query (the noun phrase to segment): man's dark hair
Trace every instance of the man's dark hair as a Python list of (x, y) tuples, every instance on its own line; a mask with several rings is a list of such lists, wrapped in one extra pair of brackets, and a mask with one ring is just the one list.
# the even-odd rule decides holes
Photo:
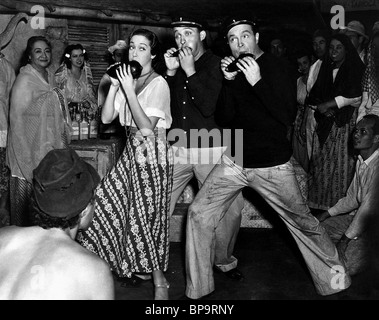
[(256, 18), (254, 17), (250, 17), (238, 14), (236, 15), (230, 16), (226, 18), (222, 25), (222, 34), (223, 32), (225, 38), (227, 38), (227, 35), (230, 29), (237, 25), (241, 24), (245, 24), (250, 25), (254, 34), (259, 33), (259, 26)]
[(311, 51), (304, 48), (299, 48), (294, 51), (293, 56), (295, 59), (299, 59), (306, 56), (307, 57), (308, 57), (311, 62), (312, 60), (312, 55)]
[(363, 117), (362, 119), (372, 120), (374, 124), (373, 125), (373, 131), (374, 135), (379, 135), (379, 117), (377, 115), (373, 114), (368, 114), (364, 116)]

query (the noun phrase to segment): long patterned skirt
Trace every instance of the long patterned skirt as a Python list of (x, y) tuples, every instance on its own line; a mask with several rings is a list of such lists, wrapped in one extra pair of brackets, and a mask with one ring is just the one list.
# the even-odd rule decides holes
[(90, 227), (85, 231), (80, 232), (77, 238), (79, 243), (109, 263), (112, 271), (120, 277), (129, 277), (134, 273), (150, 273), (154, 270), (166, 271), (168, 266), (169, 252), (169, 213), (172, 182), (173, 156), (164, 133), (147, 138), (138, 138), (133, 130), (127, 138), (125, 149), (116, 164), (103, 179), (96, 191), (96, 201), (94, 217)]
[(30, 201), (32, 194), (32, 184), (25, 179), (21, 179), (17, 177), (10, 177), (10, 210), (11, 208), (10, 217), (10, 224), (15, 226), (26, 227), (33, 225), (34, 218), (30, 209)]
[(356, 117), (353, 116), (350, 122), (344, 126), (339, 128), (334, 124), (324, 145), (321, 147), (318, 140), (316, 131), (314, 134), (314, 146), (310, 165), (309, 196), (309, 207), (316, 209), (327, 210), (336, 204), (338, 200), (344, 197), (353, 177), (355, 161), (352, 148), (349, 145), (349, 139), (355, 124)]
[(10, 174), (9, 169), (6, 165), (6, 149), (2, 147), (0, 147), (0, 198), (4, 193), (4, 195), (9, 192), (9, 182)]

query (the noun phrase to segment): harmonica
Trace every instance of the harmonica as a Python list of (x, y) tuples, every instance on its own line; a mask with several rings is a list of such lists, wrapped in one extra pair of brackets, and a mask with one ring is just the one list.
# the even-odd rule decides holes
[(180, 49), (171, 54), (171, 57), (178, 57), (180, 52)]
[(241, 70), (237, 67), (237, 63), (242, 59), (245, 57), (249, 56), (255, 59), (255, 56), (253, 54), (249, 53), (241, 53), (240, 56), (226, 67), (225, 71), (230, 72), (240, 71)]

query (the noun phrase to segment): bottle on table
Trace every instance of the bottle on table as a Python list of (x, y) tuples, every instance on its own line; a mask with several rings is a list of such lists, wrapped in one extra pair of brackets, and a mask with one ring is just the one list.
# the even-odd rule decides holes
[(76, 103), (70, 103), (70, 107), (69, 107), (72, 124), (72, 129), (71, 140), (78, 140), (79, 138), (79, 123), (76, 116), (78, 107)]

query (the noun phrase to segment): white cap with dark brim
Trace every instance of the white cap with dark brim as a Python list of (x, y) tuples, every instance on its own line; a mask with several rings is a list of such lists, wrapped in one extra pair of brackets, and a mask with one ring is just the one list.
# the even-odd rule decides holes
[(224, 24), (224, 32), (226, 35), (229, 31), (229, 30), (238, 25), (245, 24), (250, 25), (254, 27), (257, 25), (254, 21), (250, 19), (246, 19), (240, 18), (230, 17), (232, 18), (227, 19)]
[(193, 19), (186, 17), (181, 16), (176, 18), (171, 22), (171, 26), (174, 27), (184, 27), (182, 26), (194, 27), (202, 29), (206, 28), (205, 27), (204, 23), (196, 19)]

